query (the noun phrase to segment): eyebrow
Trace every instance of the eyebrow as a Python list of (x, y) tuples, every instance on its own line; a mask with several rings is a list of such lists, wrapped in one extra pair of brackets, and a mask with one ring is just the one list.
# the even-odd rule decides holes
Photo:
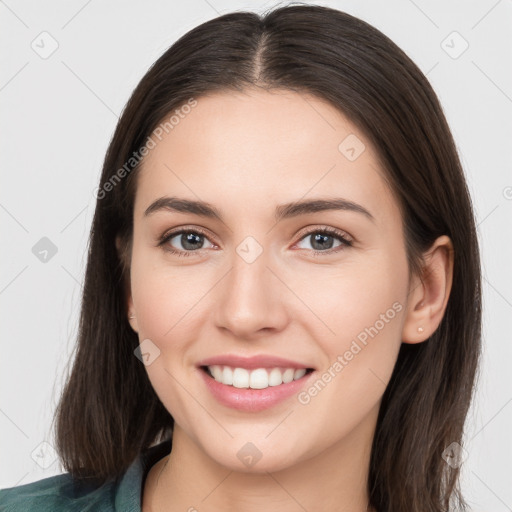
[[(363, 215), (373, 222), (375, 222), (374, 216), (364, 207), (354, 202), (341, 198), (328, 198), (326, 199), (319, 199), (303, 200), (295, 202), (283, 204), (276, 207), (274, 217), (276, 222), (286, 219), (292, 218), (303, 215), (324, 211), (338, 210), (355, 212)], [(169, 211), (181, 213), (187, 213), (206, 218), (216, 219), (223, 222), (222, 213), (212, 205), (206, 202), (174, 197), (164, 196), (154, 201), (144, 212), (144, 218), (160, 211)]]

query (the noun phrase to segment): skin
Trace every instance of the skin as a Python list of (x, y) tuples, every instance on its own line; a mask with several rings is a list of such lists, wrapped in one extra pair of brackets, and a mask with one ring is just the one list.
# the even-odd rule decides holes
[[(141, 342), (149, 337), (161, 353), (145, 370), (157, 394), (175, 420), (172, 453), (152, 466), (143, 493), (143, 511), (315, 511), (364, 512), (368, 498), (366, 490), (370, 451), (381, 398), (392, 373), (401, 343), (422, 343), (436, 330), (443, 316), (451, 288), (453, 263), (451, 240), (442, 235), (425, 255), (426, 276), (423, 283), (416, 276), (409, 281), (401, 217), (397, 202), (383, 179), (377, 154), (365, 136), (332, 105), (316, 97), (292, 92), (251, 89), (244, 92), (217, 93), (199, 98), (197, 106), (147, 154), (139, 178), (134, 210), (134, 237), (131, 261), (131, 289), (127, 302), (129, 320)], [(306, 406), (293, 397), (263, 412), (243, 412), (220, 405), (207, 389), (195, 365), (203, 358), (229, 353), (245, 356), (269, 354), (307, 363), (316, 370), (315, 382), (349, 347), (360, 332), (373, 325), (395, 302), (402, 308)], [(301, 199), (341, 197), (362, 205), (376, 218), (374, 222), (353, 211), (322, 211), (274, 223), (274, 208), (279, 204)], [(222, 212), (223, 221), (163, 210), (145, 218), (144, 211), (152, 202), (165, 195), (209, 202)], [(208, 232), (200, 250), (189, 249), (189, 257), (174, 256), (156, 245), (160, 237), (172, 228), (202, 228)], [(354, 245), (342, 247), (335, 237), (331, 254), (315, 245), (310, 232), (330, 226), (350, 235)], [(349, 161), (337, 146), (350, 134), (355, 134), (367, 147), (355, 161)], [(264, 252), (250, 265), (235, 250), (248, 235), (257, 240)], [(263, 455), (257, 463), (247, 468), (236, 455), (247, 442), (252, 442)], [(178, 235), (165, 244), (185, 251)]]

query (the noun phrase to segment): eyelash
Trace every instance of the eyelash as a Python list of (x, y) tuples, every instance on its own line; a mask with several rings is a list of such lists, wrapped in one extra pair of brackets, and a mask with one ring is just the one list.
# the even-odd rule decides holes
[[(314, 256), (331, 255), (338, 252), (346, 247), (351, 247), (354, 243), (343, 235), (344, 233), (334, 228), (327, 227), (323, 228), (317, 228), (303, 234), (299, 240), (300, 241), (313, 234), (322, 234), (332, 236), (340, 241), (341, 245), (337, 248), (324, 251), (312, 250)], [(197, 227), (193, 229), (183, 229), (173, 232), (164, 234), (159, 240), (158, 247), (162, 247), (163, 250), (171, 254), (181, 257), (187, 257), (194, 253), (198, 253), (201, 249), (193, 251), (184, 251), (175, 249), (170, 246), (165, 247), (168, 241), (178, 235), (186, 233), (187, 234), (193, 233), (208, 238), (207, 233)]]

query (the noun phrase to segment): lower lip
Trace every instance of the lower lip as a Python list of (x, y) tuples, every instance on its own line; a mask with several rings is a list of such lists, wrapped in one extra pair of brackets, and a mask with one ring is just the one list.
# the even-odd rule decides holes
[(220, 383), (210, 376), (203, 370), (200, 369), (199, 370), (206, 385), (215, 398), (222, 404), (231, 408), (249, 412), (258, 412), (272, 407), (284, 401), (300, 391), (309, 379), (315, 372), (311, 372), (299, 379), (288, 383), (275, 386), (270, 386), (264, 389), (238, 388)]

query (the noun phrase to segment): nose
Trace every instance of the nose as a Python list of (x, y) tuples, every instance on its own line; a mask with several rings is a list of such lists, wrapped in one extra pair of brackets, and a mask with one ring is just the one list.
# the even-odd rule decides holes
[(278, 332), (284, 329), (289, 320), (286, 305), (286, 287), (271, 268), (271, 263), (265, 251), (258, 255), (254, 261), (245, 257), (244, 253), (235, 251), (232, 258), (232, 267), (216, 288), (214, 299), (215, 303), (215, 323), (218, 328), (229, 333), (236, 340), (252, 340), (268, 336), (270, 332)]

